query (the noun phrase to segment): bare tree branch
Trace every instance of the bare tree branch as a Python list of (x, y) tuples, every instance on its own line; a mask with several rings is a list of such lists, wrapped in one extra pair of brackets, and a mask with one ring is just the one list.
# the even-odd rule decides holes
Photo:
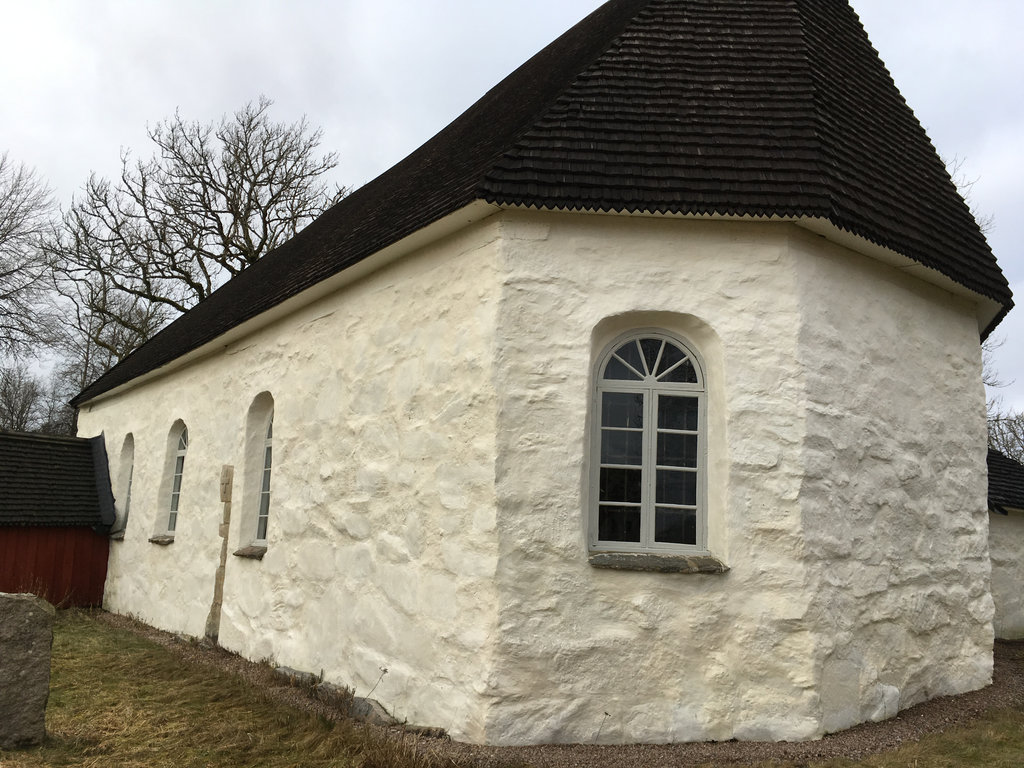
[(51, 192), (32, 170), (11, 161), (5, 152), (0, 157), (0, 355), (17, 355), (30, 351), (33, 346), (46, 341), (52, 328), (51, 317), (46, 310), (45, 297), (46, 264), (38, 245), (52, 206)]
[(348, 192), (342, 188), (331, 192), (322, 178), (338, 163), (335, 153), (318, 154), (322, 131), (311, 129), (305, 119), (290, 125), (270, 120), (271, 101), (262, 97), (214, 125), (186, 120), (178, 113), (148, 129), (156, 152), (146, 161), (123, 151), (121, 175), (115, 183), (92, 175), (46, 240), (54, 287), (69, 307), (65, 348), (89, 371), (122, 359), (169, 320), (198, 303), (219, 286), (289, 238)]

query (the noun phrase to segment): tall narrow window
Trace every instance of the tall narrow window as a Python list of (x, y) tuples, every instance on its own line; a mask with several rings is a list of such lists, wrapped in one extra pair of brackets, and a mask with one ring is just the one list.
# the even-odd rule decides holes
[[(246, 415), (244, 446), (244, 468), (242, 478), (242, 493), (239, 508), (241, 519), (236, 527), (238, 548), (234, 555), (260, 559), (267, 550), (270, 519), (272, 476), (275, 456), (273, 447), (275, 412), (274, 400), (270, 392), (264, 391), (255, 396)], [(280, 450), (276, 459), (280, 460)]]
[(126, 526), (129, 513), (130, 513), (131, 497), (133, 474), (134, 465), (130, 465), (128, 469), (128, 474), (123, 509), (123, 524)]
[(171, 487), (167, 531), (171, 533), (175, 532), (180, 498), (182, 477), (185, 457), (188, 445), (188, 428), (182, 427), (177, 444), (171, 481)]
[(120, 539), (124, 537), (131, 505), (131, 497), (134, 462), (134, 436), (130, 433), (125, 436), (123, 443), (120, 456), (115, 499), (115, 522), (111, 530), (111, 536)]
[(619, 340), (599, 363), (593, 428), (590, 535), (591, 549), (615, 551), (702, 551), (706, 549), (705, 471), (705, 384), (699, 361), (682, 341), (662, 332), (650, 331)]
[(273, 416), (267, 424), (266, 434), (263, 446), (263, 465), (259, 496), (259, 504), (257, 520), (256, 543), (266, 543), (270, 503), (270, 486), (272, 463)]

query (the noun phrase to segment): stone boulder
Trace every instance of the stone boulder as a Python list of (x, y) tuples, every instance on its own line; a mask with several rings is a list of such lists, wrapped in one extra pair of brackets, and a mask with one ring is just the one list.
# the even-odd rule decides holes
[(45, 736), (45, 710), (49, 693), (50, 665), (55, 609), (45, 600), (30, 594), (14, 594), (0, 593), (0, 749), (11, 749), (32, 746), (41, 743)]

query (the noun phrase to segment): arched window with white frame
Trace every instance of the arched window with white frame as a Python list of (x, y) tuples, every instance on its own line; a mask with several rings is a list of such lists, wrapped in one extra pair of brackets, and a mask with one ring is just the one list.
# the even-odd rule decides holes
[(188, 430), (184, 422), (178, 420), (172, 428), (168, 443), (167, 480), (162, 485), (164, 496), (164, 508), (166, 512), (166, 524), (165, 531), (167, 535), (173, 536), (177, 527), (180, 505), (186, 453), (188, 448), (189, 438)]
[(706, 552), (707, 546), (706, 477), (706, 384), (700, 359), (687, 341), (662, 330), (644, 330), (620, 337), (608, 347), (598, 361), (592, 423), (589, 542), (592, 551), (647, 552)]
[(242, 496), (239, 507), (240, 519), (236, 529), (237, 556), (260, 559), (267, 548), (269, 535), (274, 528), (271, 518), (272, 478), (274, 463), (274, 429), (275, 407), (274, 399), (270, 392), (265, 391), (256, 395), (249, 407), (246, 419), (243, 452)]
[(270, 486), (272, 465), (273, 416), (272, 412), (267, 424), (263, 446), (263, 464), (260, 482), (255, 544), (266, 544), (271, 494)]

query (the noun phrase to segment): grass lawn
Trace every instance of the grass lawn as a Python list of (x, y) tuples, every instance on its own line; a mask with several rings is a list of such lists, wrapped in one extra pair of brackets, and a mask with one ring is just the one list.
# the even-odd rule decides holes
[(263, 691), (234, 675), (204, 666), (187, 664), (165, 647), (102, 623), (85, 611), (59, 611), (53, 645), (50, 697), (47, 710), (47, 741), (42, 747), (18, 752), (0, 752), (0, 768), (35, 768), (39, 766), (94, 766), (98, 768), (189, 768), (193, 766), (247, 766), (273, 768), (288, 766), (430, 766), (442, 763), (416, 757), (399, 739), (386, 739), (380, 732), (354, 722), (335, 722), (275, 703)]
[[(171, 650), (124, 630), (116, 629), (82, 611), (61, 611), (58, 615), (54, 641), (50, 698), (47, 713), (48, 740), (42, 747), (18, 752), (0, 752), (0, 768), (37, 768), (41, 766), (115, 766), (147, 768), (321, 766), (406, 766), (420, 768), (461, 765), (440, 754), (418, 755), (400, 732), (386, 732), (349, 721), (335, 721), (286, 706), (268, 696), (264, 689), (226, 671), (185, 661)], [(781, 762), (762, 764), (780, 768), (800, 766), (830, 768), (861, 766), (908, 768), (943, 768), (955, 766), (1017, 767), (1024, 765), (1024, 711), (1015, 708), (993, 711), (967, 727), (927, 737), (893, 752), (880, 753), (860, 762), (789, 763)]]

